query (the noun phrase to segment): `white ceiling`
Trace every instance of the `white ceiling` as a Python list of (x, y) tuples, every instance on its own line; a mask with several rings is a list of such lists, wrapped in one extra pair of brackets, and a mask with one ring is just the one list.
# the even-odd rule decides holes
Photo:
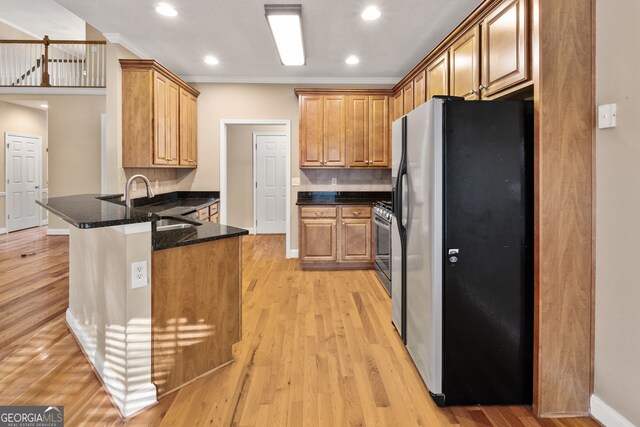
[(15, 2), (17, 0), (0, 0), (0, 20), (37, 39), (40, 39), (47, 35), (52, 39), (63, 40), (84, 40), (85, 36), (85, 22), (53, 0), (32, 0)]
[[(303, 83), (395, 83), (414, 66), (481, 2), (481, 0), (272, 0), (271, 3), (301, 3), (305, 49), (307, 66), (287, 67), (281, 65), (264, 14), (264, 5), (267, 0), (165, 0), (177, 9), (178, 17), (170, 18), (159, 15), (154, 10), (158, 2), (154, 0), (56, 0), (63, 6), (102, 32), (117, 34), (138, 52), (157, 60), (177, 74), (194, 81), (265, 81)], [(359, 15), (365, 7), (373, 4), (380, 8), (382, 15), (377, 21), (363, 21)], [(215, 55), (221, 63), (213, 67), (203, 63), (204, 55)], [(351, 54), (359, 56), (361, 62), (353, 67), (343, 62)]]

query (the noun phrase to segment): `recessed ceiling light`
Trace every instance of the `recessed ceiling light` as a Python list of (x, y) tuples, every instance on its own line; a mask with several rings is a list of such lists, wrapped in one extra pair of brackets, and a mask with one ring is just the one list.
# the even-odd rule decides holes
[(215, 65), (219, 64), (219, 60), (216, 57), (212, 56), (207, 56), (204, 58), (204, 62), (207, 64), (211, 65)]
[(275, 42), (280, 58), (282, 64), (288, 66), (298, 66), (305, 65), (305, 60), (304, 47), (302, 35), (301, 10), (301, 5), (298, 4), (294, 5), (265, 5), (265, 15)]
[(346, 64), (353, 65), (358, 64), (360, 61), (358, 57), (354, 55), (350, 55), (345, 61)]
[(172, 17), (177, 16), (177, 12), (175, 8), (174, 8), (168, 4), (164, 3), (159, 3), (155, 10), (156, 10), (156, 12), (162, 15)]
[(367, 20), (374, 20), (378, 19), (381, 15), (381, 11), (375, 6), (369, 6), (362, 12), (361, 17), (362, 19)]
[(48, 105), (46, 104), (41, 104), (40, 107), (42, 108), (46, 108), (44, 109), (48, 108)]

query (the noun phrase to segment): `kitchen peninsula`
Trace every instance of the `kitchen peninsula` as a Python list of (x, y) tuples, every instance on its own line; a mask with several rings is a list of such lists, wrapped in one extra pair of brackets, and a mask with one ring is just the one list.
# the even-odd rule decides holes
[(69, 307), (66, 314), (67, 324), (122, 415), (129, 416), (155, 403), (159, 397), (232, 362), (232, 345), (241, 339), (241, 235), (249, 234), (246, 230), (199, 220), (189, 215), (217, 202), (215, 194), (174, 194), (151, 199), (136, 199), (133, 207), (126, 207), (119, 195), (113, 196), (91, 194), (52, 198), (38, 204), (71, 224), (69, 235)]

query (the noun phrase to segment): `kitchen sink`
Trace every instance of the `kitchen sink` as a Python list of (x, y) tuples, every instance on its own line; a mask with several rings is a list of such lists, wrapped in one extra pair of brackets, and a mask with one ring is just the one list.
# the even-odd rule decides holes
[(156, 230), (159, 231), (177, 230), (180, 229), (192, 228), (200, 225), (199, 223), (193, 222), (185, 219), (181, 219), (172, 217), (162, 217), (160, 220), (156, 221)]

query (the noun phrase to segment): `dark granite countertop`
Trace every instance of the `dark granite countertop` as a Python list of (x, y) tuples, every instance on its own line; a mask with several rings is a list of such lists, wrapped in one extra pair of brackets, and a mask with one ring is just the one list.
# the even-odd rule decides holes
[(88, 194), (49, 198), (47, 202), (37, 201), (38, 204), (78, 228), (84, 229), (114, 226), (145, 222), (152, 222), (152, 241), (154, 250), (165, 249), (169, 248), (239, 236), (248, 234), (247, 230), (229, 226), (205, 222), (190, 218), (189, 221), (200, 225), (184, 229), (157, 231), (154, 222), (164, 217), (180, 217), (212, 204), (219, 200), (219, 192), (175, 192), (159, 195), (152, 199), (142, 198), (133, 200), (134, 207), (126, 208), (121, 195)]
[(353, 192), (349, 191), (347, 192), (298, 192), (297, 205), (339, 205), (343, 204), (348, 205), (372, 205), (379, 201), (391, 201), (391, 192), (365, 192)]
[(155, 222), (152, 226), (152, 242), (153, 250), (159, 250), (194, 244), (234, 237), (237, 237), (248, 234), (248, 230), (226, 225), (192, 219), (188, 220), (201, 225), (183, 229), (159, 231), (155, 231)]

